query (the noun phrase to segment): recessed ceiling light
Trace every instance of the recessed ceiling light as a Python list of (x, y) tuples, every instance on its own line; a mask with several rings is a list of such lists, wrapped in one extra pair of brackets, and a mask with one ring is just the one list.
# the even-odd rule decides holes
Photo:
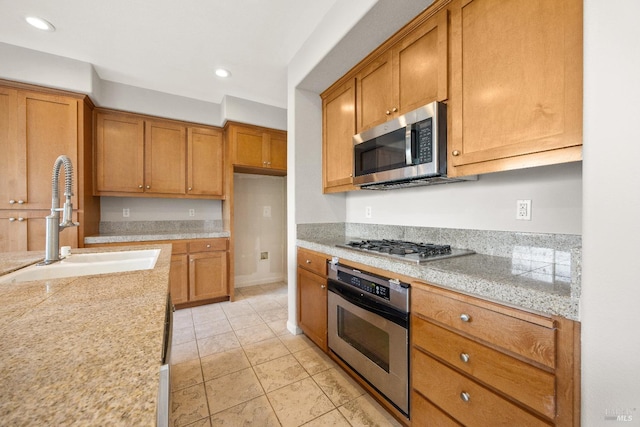
[(32, 16), (27, 16), (25, 19), (29, 24), (38, 29), (51, 32), (55, 31), (55, 27), (49, 22), (41, 18)]
[(223, 68), (219, 68), (215, 70), (215, 74), (219, 77), (224, 78), (230, 77), (231, 75), (231, 73), (227, 70)]

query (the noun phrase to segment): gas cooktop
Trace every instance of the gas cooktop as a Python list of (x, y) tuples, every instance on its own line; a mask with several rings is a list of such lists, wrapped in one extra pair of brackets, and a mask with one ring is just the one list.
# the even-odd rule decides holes
[(471, 250), (453, 248), (449, 245), (438, 245), (430, 243), (420, 243), (397, 240), (381, 239), (383, 240), (352, 240), (345, 244), (339, 244), (335, 246), (349, 249), (353, 249), (364, 252), (373, 253), (416, 263), (421, 264), (426, 262), (467, 255), (475, 253)]

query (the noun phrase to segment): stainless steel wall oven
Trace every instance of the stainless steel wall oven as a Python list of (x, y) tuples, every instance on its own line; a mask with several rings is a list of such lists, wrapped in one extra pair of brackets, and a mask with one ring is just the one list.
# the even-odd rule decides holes
[(330, 349), (404, 414), (409, 415), (409, 285), (398, 281), (355, 269), (336, 263), (330, 265), (328, 279), (328, 345)]

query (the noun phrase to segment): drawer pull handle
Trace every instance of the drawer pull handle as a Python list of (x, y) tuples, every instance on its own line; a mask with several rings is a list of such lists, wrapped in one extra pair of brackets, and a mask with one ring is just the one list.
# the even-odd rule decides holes
[(460, 356), (460, 360), (464, 363), (468, 363), (470, 359), (470, 358), (469, 354), (465, 353), (461, 353)]
[(465, 392), (462, 392), (460, 395), (461, 400), (465, 401), (463, 402), (468, 402), (470, 401), (470, 397), (469, 393)]
[(460, 315), (460, 319), (464, 322), (470, 322), (471, 320), (471, 316), (465, 313), (464, 313)]

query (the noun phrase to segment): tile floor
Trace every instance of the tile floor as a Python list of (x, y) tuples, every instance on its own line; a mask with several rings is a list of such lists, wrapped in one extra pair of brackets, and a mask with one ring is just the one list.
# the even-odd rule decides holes
[(278, 283), (236, 289), (236, 301), (214, 304), (175, 311), (174, 316), (171, 381), (172, 385), (172, 426), (178, 426), (325, 426), (400, 426), (397, 422), (338, 366), (303, 335), (294, 336), (286, 329), (287, 311), (287, 289), (285, 284)]

